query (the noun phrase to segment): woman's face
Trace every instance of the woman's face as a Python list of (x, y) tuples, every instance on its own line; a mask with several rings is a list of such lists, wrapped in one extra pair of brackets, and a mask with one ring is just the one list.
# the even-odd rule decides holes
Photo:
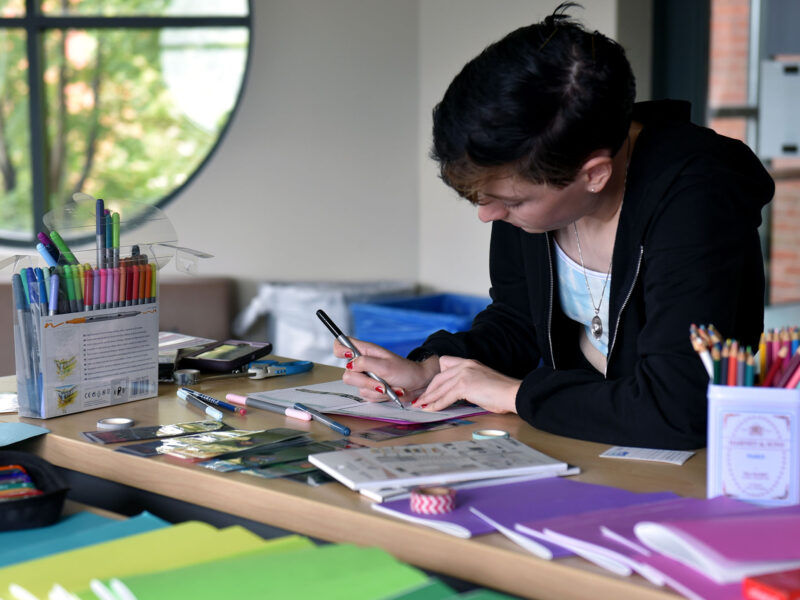
[(540, 184), (536, 184), (517, 177), (505, 177), (492, 180), (477, 194), (478, 216), (482, 222), (504, 221), (529, 233), (538, 233), (557, 230), (568, 225), (593, 211), (596, 205), (596, 195), (588, 191), (585, 183), (580, 178), (562, 189)]

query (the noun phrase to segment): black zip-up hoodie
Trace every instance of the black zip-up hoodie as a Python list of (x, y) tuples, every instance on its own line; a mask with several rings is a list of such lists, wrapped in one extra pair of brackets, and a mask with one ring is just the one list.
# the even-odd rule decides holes
[(471, 331), (453, 334), (440, 330), (409, 355), (412, 359), (424, 352), (473, 358), (505, 374), (523, 379), (515, 403), (520, 416), (535, 427), (561, 435), (612, 444), (671, 449), (704, 447), (706, 439), (708, 375), (689, 341), (689, 325), (713, 323), (722, 334), (756, 349), (763, 326), (764, 274), (758, 231), (762, 207), (771, 200), (775, 185), (759, 161), (744, 144), (690, 123), (688, 102), (658, 101), (635, 105), (634, 120), (643, 124), (630, 163), (613, 254), (609, 312), (609, 350), (606, 375), (598, 372), (586, 361), (578, 346), (580, 325), (566, 317), (560, 309), (552, 234), (529, 234), (504, 222), (493, 222), (490, 252), (491, 305), (474, 319)]

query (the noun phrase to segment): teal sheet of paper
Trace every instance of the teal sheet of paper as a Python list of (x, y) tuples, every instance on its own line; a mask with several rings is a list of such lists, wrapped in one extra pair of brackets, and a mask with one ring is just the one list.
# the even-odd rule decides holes
[(25, 423), (0, 423), (0, 447), (6, 446), (12, 444), (34, 437), (48, 433), (50, 430), (46, 428)]
[(88, 512), (80, 512), (69, 516), (64, 517), (54, 524), (49, 526), (15, 531), (0, 532), (0, 548), (2, 552), (0, 556), (15, 552), (17, 548), (22, 548), (26, 546), (48, 541), (63, 535), (68, 535), (111, 522), (111, 518)]
[[(120, 578), (138, 600), (172, 600), (176, 598), (191, 598), (195, 600), (217, 600), (230, 597), (251, 598), (325, 598), (329, 600), (371, 600), (387, 598), (418, 587), (428, 580), (428, 576), (414, 568), (400, 562), (383, 550), (376, 548), (361, 548), (347, 544), (331, 545), (267, 555), (257, 551), (240, 556), (168, 571)], [(81, 594), (81, 599), (93, 596)]]
[[(65, 519), (65, 526), (58, 530), (60, 523), (39, 529), (50, 531), (49, 537), (35, 542), (16, 546), (8, 546), (2, 536), (7, 534), (0, 534), (0, 547), (6, 551), (0, 552), (0, 567), (14, 564), (125, 537), (170, 526), (168, 522), (144, 511), (139, 515), (123, 520), (118, 520), (100, 517), (101, 521), (85, 517), (78, 520)], [(81, 513), (75, 517), (82, 515), (98, 516), (90, 513)]]

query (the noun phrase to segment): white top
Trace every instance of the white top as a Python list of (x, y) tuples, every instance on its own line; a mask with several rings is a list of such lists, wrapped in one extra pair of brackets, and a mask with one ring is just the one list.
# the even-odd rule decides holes
[[(611, 283), (610, 274), (603, 293), (604, 283), (608, 274), (586, 269), (584, 278), (584, 270), (582, 266), (574, 261), (555, 242), (556, 256), (556, 268), (559, 286), (559, 298), (562, 309), (566, 316), (584, 326), (586, 335), (591, 344), (605, 357), (608, 353), (608, 346), (610, 325), (608, 317), (609, 313), (608, 307)], [(595, 304), (600, 303), (600, 309), (598, 315), (602, 321), (603, 331), (600, 339), (596, 339), (591, 331), (591, 321), (595, 315), (592, 298)], [(591, 292), (591, 298), (587, 287), (587, 279)]]

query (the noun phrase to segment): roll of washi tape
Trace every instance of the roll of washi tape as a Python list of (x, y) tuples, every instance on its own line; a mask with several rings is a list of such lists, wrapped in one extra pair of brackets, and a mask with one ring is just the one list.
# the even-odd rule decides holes
[(111, 417), (98, 420), (96, 425), (99, 430), (111, 430), (126, 429), (132, 427), (134, 424), (134, 420), (130, 418), (120, 417)]
[(445, 486), (432, 486), (430, 487), (420, 487), (412, 490), (410, 498), (410, 507), (411, 511), (417, 514), (432, 515), (440, 515), (452, 512), (455, 507), (455, 490)]
[(200, 371), (196, 369), (180, 369), (174, 371), (173, 376), (174, 382), (179, 385), (188, 385), (197, 383), (199, 381)]
[(472, 433), (472, 439), (475, 440), (500, 439), (506, 439), (510, 437), (509, 433), (507, 431), (494, 429), (484, 429), (482, 430), (477, 430)]

